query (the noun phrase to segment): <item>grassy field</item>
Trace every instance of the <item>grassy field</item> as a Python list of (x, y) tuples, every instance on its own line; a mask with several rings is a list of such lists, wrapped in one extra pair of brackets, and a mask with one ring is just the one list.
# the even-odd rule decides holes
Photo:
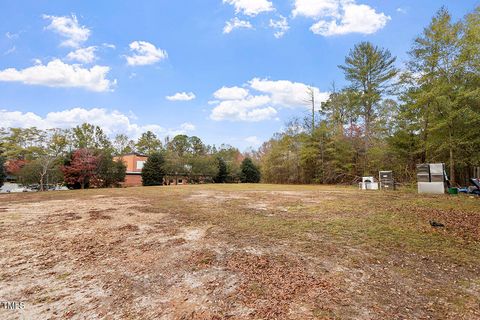
[[(96, 318), (121, 319), (480, 319), (480, 199), (463, 196), (422, 196), (412, 192), (364, 192), (349, 187), (259, 185), (203, 185), (74, 191), (5, 195), (0, 197), (0, 301), (21, 301), (26, 304), (23, 310), (0, 310), (0, 319), (73, 319)], [(428, 221), (441, 222), (445, 227), (433, 228)]]

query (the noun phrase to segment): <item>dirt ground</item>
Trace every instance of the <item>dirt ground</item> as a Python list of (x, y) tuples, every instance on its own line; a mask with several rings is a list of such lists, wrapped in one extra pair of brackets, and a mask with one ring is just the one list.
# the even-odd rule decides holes
[[(345, 187), (260, 185), (200, 185), (190, 186), (92, 190), (2, 195), (0, 199), (0, 307), (2, 302), (23, 302), (23, 309), (0, 309), (0, 319), (480, 319), (480, 199), (463, 196), (421, 196), (411, 192), (364, 192)], [(445, 227), (432, 227), (428, 221), (441, 222)]]

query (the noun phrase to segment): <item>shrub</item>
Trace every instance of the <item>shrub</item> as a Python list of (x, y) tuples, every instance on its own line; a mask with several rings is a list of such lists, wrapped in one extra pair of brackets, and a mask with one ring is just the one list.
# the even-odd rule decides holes
[(165, 174), (164, 167), (165, 161), (163, 155), (160, 153), (152, 153), (149, 157), (145, 163), (141, 173), (142, 177), (142, 183), (144, 186), (148, 186), (163, 185), (163, 182)]

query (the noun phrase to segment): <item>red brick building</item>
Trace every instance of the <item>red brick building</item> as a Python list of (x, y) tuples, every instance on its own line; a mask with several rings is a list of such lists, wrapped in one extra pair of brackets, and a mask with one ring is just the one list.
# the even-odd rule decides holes
[[(121, 159), (127, 167), (125, 180), (122, 186), (127, 187), (131, 187), (142, 186), (142, 180), (141, 173), (144, 165), (148, 158), (148, 156), (137, 153), (131, 153), (116, 157), (115, 156), (115, 160)], [(183, 173), (174, 174), (170, 174), (166, 173), (164, 180), (164, 184), (169, 185), (185, 185), (189, 183), (189, 179), (188, 175)], [(200, 178), (204, 178), (203, 176)]]
[(130, 153), (115, 158), (118, 159), (122, 159), (126, 166), (127, 167), (126, 172), (125, 183), (124, 181), (123, 186), (129, 187), (138, 186), (142, 186), (142, 180), (141, 173), (144, 165), (148, 158), (147, 156), (136, 153)]

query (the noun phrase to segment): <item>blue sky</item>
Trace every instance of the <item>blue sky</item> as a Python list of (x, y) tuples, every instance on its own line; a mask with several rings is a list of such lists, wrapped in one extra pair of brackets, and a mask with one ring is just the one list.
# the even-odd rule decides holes
[(110, 134), (125, 133), (135, 137), (147, 130), (152, 130), (162, 137), (179, 133), (199, 136), (208, 144), (228, 143), (244, 150), (268, 139), (293, 116), (302, 116), (308, 112), (303, 102), (306, 86), (313, 86), (319, 101), (326, 97), (334, 80), (338, 89), (346, 84), (338, 66), (356, 42), (369, 41), (389, 49), (397, 57), (400, 68), (414, 37), (420, 33), (440, 6), (445, 5), (457, 19), (474, 9), (480, 1), (328, 0), (272, 0), (82, 1), (17, 1), (3, 0), (0, 14), (0, 126), (70, 127), (85, 121), (100, 125)]

